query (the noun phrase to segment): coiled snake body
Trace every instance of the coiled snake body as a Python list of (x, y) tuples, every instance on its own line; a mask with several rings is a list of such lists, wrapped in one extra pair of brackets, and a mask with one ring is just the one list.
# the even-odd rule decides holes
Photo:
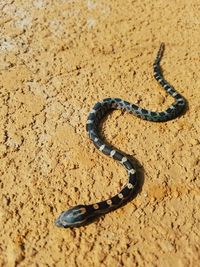
[(163, 112), (153, 112), (139, 107), (124, 100), (117, 98), (107, 98), (95, 104), (88, 116), (86, 129), (91, 140), (100, 151), (118, 161), (124, 166), (128, 174), (128, 182), (119, 193), (109, 199), (90, 205), (78, 205), (69, 209), (69, 210), (62, 212), (55, 222), (58, 227), (64, 227), (64, 228), (81, 226), (87, 224), (90, 220), (117, 208), (126, 202), (134, 194), (137, 184), (136, 172), (131, 161), (124, 155), (121, 152), (111, 148), (102, 140), (98, 133), (98, 126), (101, 120), (109, 110), (118, 109), (123, 110), (145, 120), (159, 122), (171, 120), (179, 115), (185, 107), (186, 103), (185, 99), (164, 79), (160, 67), (160, 62), (164, 49), (164, 44), (162, 43), (158, 52), (153, 66), (155, 79), (156, 79), (168, 94), (175, 98), (175, 102)]

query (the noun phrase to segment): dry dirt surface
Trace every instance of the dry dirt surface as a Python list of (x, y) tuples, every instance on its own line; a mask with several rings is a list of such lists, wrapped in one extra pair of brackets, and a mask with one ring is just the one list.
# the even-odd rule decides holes
[[(0, 5), (1, 14), (0, 23), (0, 177), (0, 267), (15, 267), (67, 266), (72, 267), (122, 267), (187, 267), (200, 266), (200, 166), (199, 162), (200, 150), (200, 123), (199, 118), (200, 100), (200, 8), (198, 1), (130, 0), (86, 0), (1, 0)], [(152, 110), (161, 111), (170, 105), (173, 101), (153, 78), (152, 64), (161, 41), (165, 43), (166, 49), (161, 63), (165, 78), (188, 100), (188, 106), (183, 115), (171, 121), (163, 123), (156, 123), (145, 121), (120, 111), (114, 111), (107, 117), (101, 127), (101, 132), (106, 141), (137, 160), (138, 177), (143, 184), (136, 198), (121, 208), (102, 217), (90, 225), (73, 229), (63, 229), (55, 226), (54, 221), (61, 212), (74, 205), (94, 203), (107, 198), (118, 192), (127, 179), (127, 174), (121, 165), (97, 151), (89, 139), (85, 129), (87, 114), (97, 101), (107, 97), (118, 97)]]

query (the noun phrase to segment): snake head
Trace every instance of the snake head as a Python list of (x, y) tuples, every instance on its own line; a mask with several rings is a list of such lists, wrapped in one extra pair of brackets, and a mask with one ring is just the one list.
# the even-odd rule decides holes
[(67, 228), (80, 226), (85, 224), (89, 218), (89, 212), (86, 205), (78, 205), (76, 206), (75, 206), (66, 211), (63, 211), (55, 221), (55, 225), (59, 227)]

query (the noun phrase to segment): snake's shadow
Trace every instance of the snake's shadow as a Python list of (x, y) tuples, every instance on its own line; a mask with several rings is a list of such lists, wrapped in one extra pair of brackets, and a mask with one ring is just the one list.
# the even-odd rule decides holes
[[(104, 116), (106, 117), (102, 118), (100, 124), (98, 128), (99, 132), (99, 135), (106, 145), (110, 146), (113, 149), (120, 152), (121, 153), (129, 159), (132, 163), (135, 170), (136, 170), (137, 184), (134, 188), (133, 194), (122, 203), (121, 205), (114, 208), (110, 211), (109, 211), (104, 214), (99, 214), (94, 217), (93, 217), (88, 221), (80, 226), (76, 226), (76, 228), (77, 228), (88, 225), (96, 221), (100, 220), (100, 218), (104, 217), (106, 213), (109, 213), (115, 210), (124, 206), (135, 198), (136, 198), (138, 194), (142, 191), (142, 189), (144, 182), (144, 169), (143, 167), (137, 159), (131, 155), (125, 153), (112, 145), (106, 141), (105, 135), (102, 132), (102, 127), (103, 123), (107, 120), (109, 114), (113, 112), (111, 111), (110, 111)], [(108, 156), (106, 156), (101, 153), (101, 155), (106, 157)], [(127, 176), (127, 180), (128, 178), (128, 174), (126, 174)]]

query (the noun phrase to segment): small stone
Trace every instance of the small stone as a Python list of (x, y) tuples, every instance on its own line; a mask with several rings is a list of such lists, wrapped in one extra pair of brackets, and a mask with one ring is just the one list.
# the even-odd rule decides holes
[(191, 138), (189, 142), (190, 142), (190, 144), (194, 146), (194, 145), (198, 145), (199, 144), (199, 140), (194, 138)]

